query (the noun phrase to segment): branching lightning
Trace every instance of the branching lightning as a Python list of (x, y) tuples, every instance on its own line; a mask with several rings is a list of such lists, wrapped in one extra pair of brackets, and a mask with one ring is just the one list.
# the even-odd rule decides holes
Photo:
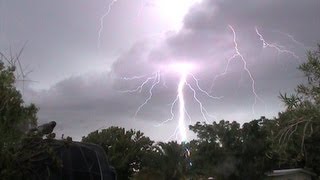
[(230, 62), (234, 59), (234, 55), (229, 58), (228, 59), (227, 64), (223, 72), (215, 76), (212, 82), (212, 84), (210, 88), (210, 93), (214, 92), (213, 91), (214, 86), (216, 81), (218, 78), (226, 75), (229, 68)]
[[(200, 97), (204, 96), (213, 101), (220, 99), (224, 97), (216, 97), (212, 95), (216, 80), (221, 77), (227, 74), (231, 62), (239, 59), (242, 63), (243, 72), (247, 74), (250, 80), (251, 91), (255, 100), (252, 105), (252, 113), (255, 114), (255, 107), (259, 101), (265, 104), (262, 98), (260, 98), (257, 92), (255, 79), (248, 67), (247, 60), (241, 52), (238, 45), (237, 34), (232, 25), (228, 25), (228, 27), (232, 33), (232, 40), (234, 52), (227, 60), (227, 64), (222, 73), (218, 74), (214, 77), (210, 88), (210, 92), (205, 91), (200, 85), (198, 80), (192, 72), (192, 65), (183, 63), (181, 63), (170, 65), (167, 68), (178, 73), (179, 77), (177, 84), (176, 94), (170, 103), (169, 113), (170, 111), (170, 117), (155, 126), (159, 127), (174, 120), (178, 120), (177, 125), (170, 139), (174, 137), (182, 142), (188, 141), (186, 127), (188, 123), (185, 119), (189, 119), (189, 124), (192, 124), (192, 119), (187, 110), (186, 101), (186, 97), (190, 96), (199, 109), (199, 111), (204, 121), (208, 123), (213, 120), (216, 120), (216, 117), (209, 113), (213, 110), (207, 110), (201, 101)], [(148, 92), (148, 95), (144, 101), (140, 104), (134, 114), (134, 119), (136, 119), (139, 114), (143, 109), (153, 98), (155, 89), (162, 84), (164, 86), (168, 88), (164, 77), (168, 72), (157, 69), (154, 73), (147, 75), (127, 77), (120, 78), (123, 80), (128, 81), (143, 80), (143, 82), (133, 89), (122, 90), (121, 93), (142, 93), (146, 88)], [(263, 44), (262, 48), (270, 48), (275, 50), (279, 53), (282, 53), (290, 55), (299, 60), (301, 59), (294, 52), (279, 44), (267, 42), (256, 26), (254, 30), (259, 39)], [(104, 27), (104, 20), (110, 13), (113, 6), (118, 0), (112, 0), (108, 5), (106, 12), (100, 17), (100, 27), (98, 33), (98, 42), (97, 47), (100, 48), (101, 44), (101, 38)], [(304, 44), (296, 40), (293, 36), (280, 32), (288, 37), (291, 41), (300, 46), (306, 48)], [(137, 17), (139, 18), (145, 2), (142, 0), (139, 8)], [(167, 4), (161, 0), (158, 4), (167, 7)], [(162, 33), (154, 35), (148, 35), (151, 37), (157, 37), (164, 34)], [(167, 3), (171, 3), (169, 0)]]
[(252, 92), (253, 93), (255, 98), (254, 99), (254, 103), (252, 107), (252, 111), (254, 115), (255, 113), (255, 106), (257, 102), (257, 100), (262, 100), (258, 95), (256, 92), (255, 83), (255, 81), (253, 77), (251, 72), (250, 71), (247, 66), (247, 63), (245, 59), (241, 53), (240, 52), (238, 48), (238, 44), (236, 39), (237, 39), (235, 30), (234, 29), (230, 24), (229, 27), (232, 31), (233, 35), (234, 48), (236, 52), (235, 53), (232, 57), (231, 59), (238, 57), (240, 57), (240, 58), (243, 63), (243, 67), (245, 71), (246, 71), (249, 76), (251, 80), (251, 84)]
[[(201, 93), (207, 97), (211, 99), (216, 100), (224, 97), (217, 97), (213, 96), (208, 92), (204, 90), (200, 87), (199, 82), (195, 75), (190, 72), (189, 69), (185, 69), (184, 64), (178, 64), (179, 67), (174, 68), (183, 70), (178, 70), (180, 77), (177, 90), (177, 94), (175, 98), (172, 102), (170, 108), (170, 115), (171, 115), (168, 119), (157, 125), (157, 127), (161, 126), (173, 120), (178, 116), (178, 125), (173, 134), (170, 138), (175, 137), (179, 135), (182, 142), (187, 140), (186, 129), (186, 122), (185, 118), (188, 117), (191, 124), (191, 116), (187, 113), (186, 108), (185, 96), (184, 91), (186, 86), (192, 92), (192, 96), (194, 100), (199, 106), (199, 110), (201, 114), (203, 119), (208, 123), (212, 119), (216, 120), (215, 116), (210, 114), (198, 97), (198, 93)], [(234, 48), (234, 53), (228, 60), (227, 65), (222, 73), (214, 77), (212, 86), (211, 87), (211, 93), (215, 81), (220, 77), (226, 75), (231, 61), (238, 58), (242, 61), (244, 70), (248, 75), (251, 81), (251, 89), (254, 96), (254, 102), (252, 106), (252, 113), (255, 114), (255, 107), (258, 101), (265, 102), (259, 96), (256, 91), (256, 83), (254, 78), (251, 72), (248, 67), (246, 60), (240, 51), (238, 45), (236, 32), (232, 25), (228, 25), (229, 29), (232, 31)], [(125, 80), (133, 80), (137, 79), (146, 78), (141, 85), (134, 89), (122, 91), (128, 93), (134, 93), (136, 92), (141, 93), (142, 89), (150, 82), (153, 81), (149, 90), (149, 95), (145, 101), (140, 105), (135, 113), (135, 118), (147, 103), (151, 100), (153, 95), (152, 91), (161, 81), (161, 77), (163, 74), (159, 71), (149, 76), (134, 76), (130, 78), (122, 78)], [(263, 37), (260, 33), (257, 28), (255, 28), (256, 32), (259, 36), (261, 41), (264, 43), (264, 47), (268, 47), (275, 48), (278, 52), (290, 54), (297, 58), (299, 58), (294, 53), (277, 44), (270, 44), (265, 41)], [(178, 115), (175, 112), (175, 108), (178, 102), (179, 106)], [(188, 77), (192, 77), (193, 83), (188, 81)]]
[(305, 45), (305, 44), (295, 39), (296, 38), (292, 35), (278, 30), (274, 30), (273, 32), (279, 33), (289, 38), (292, 42), (296, 44), (305, 50), (312, 49), (316, 48), (314, 47)]
[[(252, 113), (255, 114), (255, 107), (259, 101), (265, 105), (263, 100), (258, 94), (256, 90), (256, 82), (254, 77), (250, 70), (249, 70), (247, 62), (240, 50), (237, 38), (237, 34), (232, 25), (228, 25), (228, 27), (232, 33), (232, 39), (234, 52), (227, 60), (227, 64), (223, 72), (215, 76), (209, 92), (205, 91), (200, 85), (199, 81), (192, 72), (192, 65), (184, 63), (169, 64), (166, 68), (179, 74), (179, 80), (177, 83), (177, 94), (170, 104), (170, 117), (155, 126), (158, 127), (177, 119), (177, 126), (170, 138), (175, 138), (183, 142), (187, 141), (187, 124), (192, 124), (192, 119), (190, 115), (187, 111), (186, 100), (186, 96), (191, 96), (194, 103), (196, 103), (203, 120), (208, 123), (213, 120), (216, 120), (216, 117), (209, 113), (213, 110), (207, 110), (201, 101), (199, 97), (204, 96), (214, 101), (224, 97), (216, 97), (212, 95), (214, 85), (217, 79), (227, 74), (231, 61), (240, 60), (243, 66), (242, 67), (248, 76), (251, 82), (251, 91), (254, 97), (254, 101), (252, 105)], [(140, 85), (133, 89), (120, 91), (126, 93), (141, 93), (145, 87), (148, 89), (148, 95), (141, 105), (137, 109), (134, 115), (134, 120), (143, 109), (152, 99), (154, 89), (158, 87), (162, 83), (163, 86), (167, 87), (165, 80), (161, 76), (167, 75), (167, 71), (162, 71), (158, 70), (150, 75), (135, 76), (122, 78), (122, 80), (129, 81), (139, 80), (143, 79), (143, 81)], [(300, 58), (293, 52), (278, 44), (267, 42), (259, 31), (257, 27), (255, 27), (255, 31), (263, 45), (263, 48), (273, 48), (279, 53), (288, 54), (298, 59)], [(287, 36), (293, 41), (298, 44), (296, 40), (293, 37)], [(189, 122), (185, 121), (189, 118)]]
[[(191, 124), (192, 120), (190, 115), (187, 110), (186, 106), (185, 93), (185, 89), (187, 86), (190, 91), (191, 89), (193, 99), (199, 106), (199, 111), (205, 121), (209, 123), (211, 119), (216, 120), (216, 117), (210, 114), (198, 97), (198, 93), (201, 93), (207, 97), (211, 99), (216, 100), (224, 97), (216, 97), (211, 95), (200, 87), (199, 81), (192, 72), (191, 74), (192, 66), (193, 65), (181, 63), (177, 64), (169, 65), (168, 69), (169, 69), (179, 74), (179, 80), (177, 88), (175, 99), (171, 102), (170, 107), (170, 117), (159, 124), (155, 127), (159, 127), (173, 120), (177, 117), (178, 121), (177, 126), (173, 134), (170, 138), (177, 137), (175, 138), (180, 138), (181, 142), (187, 141), (186, 124), (187, 124), (186, 119), (189, 119), (189, 124)], [(124, 80), (133, 80), (145, 78), (145, 80), (137, 87), (133, 89), (121, 91), (127, 93), (141, 93), (144, 87), (151, 83), (149, 90), (149, 95), (144, 101), (137, 109), (134, 115), (135, 120), (139, 113), (143, 108), (152, 98), (153, 94), (153, 90), (162, 82), (164, 82), (164, 78), (160, 77), (166, 75), (165, 73), (161, 73), (161, 71), (157, 71), (149, 76), (134, 76), (130, 78), (121, 78)], [(174, 108), (178, 105), (178, 110), (176, 113)], [(193, 81), (189, 82), (188, 77)]]
[(199, 99), (197, 98), (197, 94), (194, 88), (188, 83), (185, 84), (190, 88), (193, 93), (193, 97), (195, 101), (199, 104), (200, 111), (203, 118), (208, 124), (209, 122), (207, 116), (214, 118), (215, 118), (214, 116), (209, 114), (207, 110), (203, 107), (203, 105)]
[(135, 118), (140, 111), (142, 107), (143, 108), (151, 99), (153, 94), (152, 92), (154, 88), (155, 88), (157, 84), (159, 84), (161, 79), (159, 78), (161, 77), (159, 72), (157, 72), (151, 87), (149, 90), (149, 95), (147, 99), (140, 105), (135, 113)]
[[(263, 100), (259, 97), (256, 91), (255, 83), (256, 84), (253, 76), (247, 66), (247, 63), (244, 57), (239, 50), (237, 40), (236, 33), (234, 29), (230, 24), (229, 27), (231, 30), (233, 34), (233, 40), (235, 52), (230, 58), (228, 58), (227, 64), (223, 72), (215, 76), (212, 83), (210, 90), (212, 93), (216, 80), (219, 78), (226, 75), (228, 71), (229, 67), (231, 61), (238, 57), (243, 63), (243, 68), (247, 73), (248, 74), (251, 81), (251, 86), (252, 92), (255, 98), (252, 108), (252, 111), (254, 115), (255, 113), (255, 104), (256, 106), (258, 100), (265, 104)], [(263, 44), (263, 48), (270, 48), (274, 49), (279, 53), (284, 53), (292, 56), (300, 61), (300, 60), (299, 56), (294, 53), (294, 52), (287, 49), (283, 46), (276, 43), (271, 43), (267, 42), (263, 36), (259, 31), (257, 27), (255, 27), (255, 31), (258, 36), (260, 40)], [(306, 46), (302, 43), (298, 41), (291, 35), (277, 31), (278, 32), (285, 35), (289, 38), (296, 44), (304, 48), (306, 48)]]
[[(161, 73), (157, 72), (155, 73), (149, 77), (147, 77), (147, 78), (141, 85), (134, 89), (130, 90), (124, 90), (120, 92), (127, 93), (132, 93), (137, 92), (141, 93), (141, 92), (143, 88), (149, 81), (154, 80), (155, 83), (156, 78), (157, 79), (158, 78), (160, 78), (160, 74)], [(147, 76), (145, 75), (141, 76), (134, 76), (130, 78), (125, 77), (121, 79), (126, 80), (130, 80), (141, 79)], [(152, 84), (154, 85), (154, 83)]]
[[(284, 47), (278, 44), (274, 43), (269, 43), (265, 40), (263, 36), (259, 31), (257, 27), (255, 27), (256, 34), (258, 35), (263, 44), (263, 48), (267, 48), (267, 47), (275, 49), (278, 53), (285, 53), (291, 55), (295, 58), (299, 60), (300, 61), (299, 55), (298, 57), (294, 52), (284, 48)], [(294, 38), (293, 40), (295, 41)], [(292, 36), (291, 38), (293, 38)]]
[(232, 31), (233, 37), (234, 50), (235, 50), (234, 54), (229, 58), (228, 59), (226, 67), (224, 71), (214, 77), (213, 82), (210, 89), (212, 93), (215, 82), (218, 78), (223, 76), (226, 75), (231, 61), (235, 59), (236, 58), (240, 58), (240, 59), (243, 63), (243, 69), (245, 70), (249, 77), (251, 81), (251, 89), (254, 96), (254, 102), (252, 106), (252, 113), (255, 114), (255, 107), (257, 103), (258, 99), (259, 100), (264, 103), (263, 101), (258, 95), (256, 91), (256, 83), (252, 74), (250, 70), (248, 69), (247, 62), (244, 57), (241, 53), (238, 47), (236, 32), (233, 27), (234, 26), (228, 25), (229, 29)]

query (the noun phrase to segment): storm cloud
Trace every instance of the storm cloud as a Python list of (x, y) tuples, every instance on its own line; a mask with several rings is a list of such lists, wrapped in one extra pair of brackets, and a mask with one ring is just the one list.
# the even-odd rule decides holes
[[(120, 21), (130, 16), (124, 14), (132, 2), (123, 1), (121, 5), (115, 8), (110, 20), (115, 28), (106, 28), (103, 48), (107, 49), (100, 54), (95, 52), (95, 33), (91, 35), (88, 26), (93, 26), (92, 16), (87, 13), (81, 15), (81, 21), (75, 17), (81, 13), (84, 5), (76, 5), (71, 8), (53, 6), (60, 11), (71, 13), (68, 19), (63, 17), (50, 21), (51, 32), (46, 28), (38, 32), (29, 43), (25, 57), (25, 64), (42, 64), (48, 72), (40, 79), (47, 84), (46, 88), (35, 88), (33, 84), (29, 84), (24, 94), (28, 102), (34, 102), (40, 107), (39, 114), (39, 122), (45, 122), (53, 120), (58, 121), (57, 132), (72, 136), (77, 139), (96, 129), (113, 125), (139, 129), (156, 140), (165, 140), (170, 137), (176, 126), (176, 121), (172, 121), (160, 127), (155, 126), (170, 117), (170, 104), (175, 98), (179, 77), (173, 73), (166, 73), (161, 77), (161, 81), (152, 92), (154, 96), (145, 107), (134, 117), (138, 107), (148, 98), (152, 81), (148, 82), (140, 92), (126, 93), (121, 91), (135, 89), (158, 70), (165, 71), (166, 65), (176, 62), (189, 62), (197, 65), (197, 69), (193, 74), (198, 78), (200, 87), (215, 96), (224, 98), (214, 100), (200, 93), (198, 97), (209, 112), (215, 116), (210, 121), (223, 119), (230, 120), (236, 120), (242, 123), (264, 115), (271, 118), (277, 116), (277, 112), (282, 111), (282, 105), (278, 98), (279, 92), (291, 92), (298, 83), (302, 82), (303, 77), (296, 68), (301, 62), (305, 61), (306, 52), (320, 42), (320, 15), (318, 11), (320, 4), (318, 0), (301, 1), (297, 0), (265, 0), (261, 1), (249, 0), (240, 1), (204, 0), (192, 6), (184, 18), (182, 28), (177, 31), (168, 31), (157, 36), (137, 38), (134, 33), (130, 32), (130, 27), (135, 28), (137, 24), (124, 21), (128, 33), (123, 32)], [(232, 59), (224, 75), (229, 60), (236, 52), (230, 25), (235, 29), (237, 45), (240, 52), (246, 60), (247, 66), (254, 79), (256, 92), (260, 98), (254, 107), (255, 113), (251, 112), (255, 97), (252, 91), (252, 81), (244, 67), (244, 62), (238, 57)], [(193, 100), (193, 91), (186, 89), (187, 109), (193, 121), (204, 121), (199, 110), (199, 104)], [(256, 27), (268, 43), (274, 43), (289, 51), (281, 53), (274, 48), (266, 47), (256, 32)], [(23, 39), (27, 39), (22, 35), (29, 36), (27, 32), (8, 32), (10, 28), (6, 27), (2, 32), (7, 38), (16, 35)], [(29, 12), (23, 7), (21, 11), (28, 12), (30, 17), (41, 15), (48, 16), (43, 12)], [(142, 26), (149, 30), (148, 22), (141, 11)], [(69, 43), (61, 44), (62, 39), (73, 37), (73, 47)], [(141, 76), (143, 77), (133, 80), (128, 80), (123, 78)], [(191, 85), (196, 85), (191, 76), (187, 78)], [(45, 44), (42, 51), (43, 38), (52, 43)], [(33, 19), (29, 20), (29, 24), (40, 25)], [(49, 6), (44, 2), (37, 4), (43, 8)], [(55, 31), (55, 26), (59, 29), (64, 26), (63, 32)], [(120, 32), (124, 33), (125, 38), (118, 38)], [(42, 76), (38, 73), (31, 78), (36, 78)], [(3, 49), (5, 45), (2, 40), (0, 44)], [(15, 26), (7, 22), (6, 26)], [(9, 7), (16, 7), (13, 2)], [(287, 52), (292, 51), (296, 56)], [(113, 26), (107, 22), (106, 26)], [(60, 59), (55, 62), (54, 57)]]

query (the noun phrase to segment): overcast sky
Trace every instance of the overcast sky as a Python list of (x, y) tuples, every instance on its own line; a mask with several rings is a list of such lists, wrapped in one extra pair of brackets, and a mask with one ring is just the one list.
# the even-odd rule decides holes
[[(187, 124), (205, 120), (197, 100), (204, 104), (202, 112), (207, 111), (206, 117), (209, 122), (223, 119), (243, 123), (262, 116), (271, 118), (277, 116), (278, 112), (284, 109), (278, 97), (279, 92), (291, 92), (298, 83), (304, 80), (302, 74), (295, 68), (306, 59), (306, 51), (315, 47), (320, 41), (320, 0), (245, 0), (241, 1), (217, 0), (118, 0), (113, 3), (109, 0), (51, 0), (0, 0), (0, 50), (5, 53), (16, 52), (26, 43), (21, 61), (26, 71), (33, 70), (27, 78), (36, 81), (25, 83), (23, 94), (27, 102), (34, 102), (40, 109), (38, 115), (40, 123), (55, 120), (58, 124), (55, 132), (79, 139), (93, 130), (114, 125), (143, 131), (154, 140), (167, 140), (174, 132), (178, 123), (178, 103), (174, 104), (172, 111), (175, 116), (173, 120), (160, 126), (156, 126), (171, 117), (171, 105), (177, 96), (177, 90), (181, 75), (176, 69), (172, 68), (172, 64), (192, 64), (193, 68), (188, 70), (187, 83), (184, 87), (184, 94), (187, 112), (191, 119), (186, 118)], [(150, 87), (154, 86), (152, 99), (137, 113), (138, 108), (148, 99)], [(140, 91), (128, 93), (122, 91), (135, 89), (150, 78)], [(192, 90), (187, 85), (196, 89), (196, 100)], [(198, 80), (199, 90), (193, 76)], [(211, 98), (207, 95), (218, 97), (220, 99)], [(188, 132), (189, 139), (193, 136)]]

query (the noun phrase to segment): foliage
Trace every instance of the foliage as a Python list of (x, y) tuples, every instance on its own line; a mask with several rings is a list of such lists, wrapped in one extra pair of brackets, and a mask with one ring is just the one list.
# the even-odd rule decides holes
[[(145, 159), (145, 163), (143, 169), (144, 170), (146, 169), (152, 172), (158, 172), (162, 175), (160, 177), (164, 179), (171, 179), (173, 180), (184, 179), (186, 174), (187, 167), (184, 154), (185, 153), (183, 145), (178, 143), (174, 141), (172, 141), (167, 143), (161, 142), (160, 142), (153, 146), (153, 151), (149, 152)], [(146, 174), (146, 173), (142, 171), (143, 172), (138, 174)]]
[[(17, 153), (21, 151), (20, 153), (26, 152), (18, 148), (18, 144), (21, 144), (21, 140), (28, 128), (37, 124), (37, 120), (36, 116), (37, 110), (36, 106), (33, 104), (26, 106), (23, 101), (21, 93), (17, 90), (15, 86), (16, 78), (15, 73), (16, 69), (14, 63), (18, 60), (14, 58), (9, 59), (0, 53), (0, 179), (18, 179), (22, 177), (23, 173), (22, 171), (18, 171), (20, 166), (17, 163)], [(8, 66), (2, 61), (4, 60), (8, 61)], [(16, 178), (9, 178), (14, 177)]]
[(108, 157), (110, 162), (115, 168), (117, 172), (119, 179), (127, 179), (133, 175), (137, 171), (141, 170), (143, 157), (146, 152), (150, 151), (153, 143), (148, 137), (145, 137), (143, 133), (139, 131), (129, 130), (127, 131), (123, 128), (115, 127), (111, 127), (100, 131), (95, 131), (91, 133), (86, 137), (83, 137), (82, 140), (84, 142), (94, 143), (102, 146), (106, 153)]
[(263, 116), (261, 119), (255, 120), (249, 122), (244, 124), (242, 128), (242, 132), (241, 137), (242, 135), (241, 152), (241, 160), (239, 166), (239, 177), (245, 177), (249, 179), (263, 179), (264, 173), (274, 168), (275, 158), (269, 155), (273, 152), (272, 147), (275, 136), (273, 132), (276, 126), (274, 120), (265, 119)]
[(279, 153), (283, 158), (282, 164), (292, 167), (306, 166), (315, 170), (319, 174), (320, 172), (319, 159), (315, 153), (315, 149), (319, 149), (320, 145), (318, 141), (315, 140), (319, 138), (320, 124), (320, 46), (319, 44), (317, 50), (308, 52), (307, 57), (308, 57), (306, 62), (300, 65), (298, 69), (302, 71), (306, 77), (307, 83), (298, 85), (294, 94), (289, 95), (285, 93), (280, 95), (281, 100), (284, 102), (287, 108), (284, 112), (279, 113), (278, 121), (281, 129), (279, 133)]
[(196, 133), (199, 139), (192, 142), (191, 149), (193, 153), (192, 159), (193, 161), (193, 170), (198, 171), (197, 174), (202, 174), (208, 176), (224, 177), (226, 178), (235, 174), (238, 153), (235, 151), (239, 145), (241, 140), (240, 137), (240, 125), (236, 122), (231, 122), (222, 120), (218, 123), (214, 122), (211, 124), (202, 123), (197, 122), (194, 126), (190, 126), (191, 130)]
[(36, 105), (32, 104), (28, 106), (25, 106), (20, 92), (14, 87), (16, 79), (14, 72), (15, 72), (15, 66), (7, 66), (0, 60), (0, 148), (9, 143), (13, 143), (18, 141), (26, 130), (31, 126), (35, 126), (37, 122), (36, 114), (37, 110)]
[(192, 140), (191, 145), (193, 154), (192, 158), (193, 164), (192, 170), (196, 174), (208, 177), (213, 176), (219, 179), (240, 179), (244, 177), (251, 179), (258, 179), (262, 177), (264, 173), (271, 168), (271, 161), (266, 154), (271, 151), (272, 136), (269, 133), (271, 129), (270, 128), (274, 121), (266, 119), (262, 117), (261, 119), (252, 121), (244, 124), (242, 128), (240, 128), (240, 124), (236, 122), (231, 122), (222, 120), (218, 123), (214, 122), (212, 124), (198, 123), (189, 128), (198, 135), (198, 140)]
[(33, 135), (29, 134), (22, 138), (22, 140), (13, 147), (9, 149), (4, 147), (4, 151), (2, 151), (2, 166), (0, 174), (0, 179), (29, 179), (31, 180), (36, 179), (40, 179), (44, 177), (49, 177), (51, 171), (63, 166), (62, 165), (62, 162), (54, 152), (50, 145), (52, 140), (50, 139), (44, 139), (37, 135)]

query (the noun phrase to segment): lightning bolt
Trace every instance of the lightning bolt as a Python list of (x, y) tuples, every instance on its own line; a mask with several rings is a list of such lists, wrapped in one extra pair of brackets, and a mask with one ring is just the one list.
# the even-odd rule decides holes
[(212, 84), (210, 88), (210, 93), (214, 92), (213, 91), (214, 86), (216, 81), (218, 78), (226, 75), (229, 68), (230, 62), (235, 58), (234, 55), (229, 58), (228, 59), (227, 64), (223, 72), (219, 74), (217, 74), (214, 78), (212, 82)]
[[(112, 9), (112, 8), (114, 5), (118, 0), (111, 0), (111, 2), (107, 5), (107, 9), (104, 14), (100, 17), (100, 26), (98, 32), (97, 44), (97, 48), (100, 49), (101, 45), (101, 40), (102, 34), (104, 27), (104, 20), (110, 13)], [(139, 10), (138, 8), (138, 12), (136, 18), (138, 19), (141, 15), (141, 13), (143, 9), (145, 2), (145, 0), (141, 0)], [(154, 36), (156, 35), (151, 35)], [(160, 34), (159, 32), (158, 34)]]
[(157, 72), (154, 78), (154, 80), (150, 89), (149, 90), (149, 95), (147, 99), (146, 98), (145, 102), (140, 105), (135, 113), (135, 118), (137, 115), (143, 107), (144, 106), (151, 100), (153, 94), (152, 92), (156, 85), (159, 84), (161, 79), (160, 72)]
[(281, 31), (275, 30), (273, 32), (279, 33), (289, 38), (292, 42), (296, 44), (305, 50), (310, 49), (314, 49), (315, 47), (305, 45), (305, 44), (295, 39), (296, 38), (292, 35)]
[[(209, 110), (206, 109), (201, 101), (199, 96), (205, 96), (212, 100), (218, 100), (224, 97), (216, 97), (211, 95), (213, 91), (214, 86), (217, 79), (227, 74), (231, 62), (235, 60), (239, 60), (242, 62), (244, 71), (249, 76), (251, 84), (251, 90), (254, 97), (254, 101), (252, 107), (252, 113), (255, 114), (255, 107), (260, 100), (264, 104), (266, 103), (258, 96), (256, 89), (256, 84), (255, 79), (248, 67), (247, 61), (239, 49), (236, 32), (232, 25), (228, 25), (228, 27), (232, 33), (234, 53), (227, 59), (227, 64), (223, 72), (217, 75), (213, 78), (209, 93), (203, 89), (202, 89), (196, 76), (190, 72), (180, 72), (179, 80), (177, 83), (176, 97), (170, 102), (170, 117), (159, 124), (155, 126), (157, 127), (161, 126), (173, 120), (177, 119), (177, 126), (173, 134), (170, 138), (177, 137), (179, 136), (182, 142), (187, 141), (186, 124), (187, 124), (186, 120), (188, 117), (190, 125), (192, 121), (191, 117), (187, 111), (185, 96), (190, 94), (185, 94), (185, 92), (191, 92), (193, 103), (197, 104), (198, 107), (203, 119), (208, 123), (212, 119), (216, 119), (215, 115), (211, 115)], [(148, 90), (148, 95), (141, 105), (140, 104), (134, 114), (134, 120), (143, 109), (152, 99), (154, 90), (162, 83), (163, 86), (168, 87), (163, 76), (165, 75), (159, 70), (149, 75), (127, 77), (123, 77), (120, 79), (127, 81), (144, 80), (140, 85), (133, 89), (123, 90), (119, 92), (126, 93), (141, 93), (146, 87)], [(254, 27), (255, 31), (263, 45), (263, 48), (270, 48), (274, 49), (279, 53), (288, 54), (299, 60), (301, 59), (294, 52), (279, 44), (267, 42), (256, 26)], [(100, 26), (98, 34), (98, 43), (97, 47), (100, 48), (101, 42), (101, 38), (104, 26), (104, 20), (109, 14), (114, 4), (118, 0), (112, 0), (108, 5), (108, 10), (100, 17)], [(296, 40), (293, 36), (280, 32), (280, 33), (284, 34), (296, 44), (302, 47), (307, 47), (303, 44)], [(137, 18), (139, 18), (142, 11), (145, 0), (141, 0), (140, 7), (138, 11)], [(149, 38), (154, 38), (159, 39), (158, 36), (163, 36), (163, 33), (157, 33), (157, 34), (146, 36)]]
[[(271, 48), (275, 49), (278, 53), (285, 53), (291, 55), (295, 58), (300, 62), (300, 60), (299, 56), (297, 56), (294, 52), (287, 49), (285, 49), (285, 47), (275, 43), (269, 43), (265, 40), (263, 36), (259, 31), (257, 27), (255, 27), (256, 34), (258, 35), (263, 44), (263, 48)], [(295, 40), (292, 36), (291, 39), (292, 37), (295, 42)]]
[(234, 48), (235, 51), (233, 55), (228, 58), (226, 67), (222, 73), (216, 75), (213, 79), (212, 84), (210, 88), (210, 93), (212, 93), (216, 80), (221, 77), (226, 75), (228, 71), (231, 61), (237, 59), (235, 58), (240, 58), (243, 64), (243, 68), (248, 75), (251, 81), (251, 89), (254, 96), (254, 102), (252, 106), (252, 114), (255, 114), (255, 107), (257, 103), (258, 100), (265, 104), (263, 100), (259, 96), (256, 91), (256, 83), (254, 78), (252, 74), (247, 65), (247, 62), (244, 57), (241, 53), (238, 47), (237, 37), (236, 32), (232, 25), (228, 25), (229, 29), (232, 31)]
[[(216, 120), (216, 117), (210, 114), (209, 112), (204, 106), (198, 97), (198, 92), (204, 95), (213, 100), (218, 100), (224, 97), (216, 97), (211, 95), (206, 91), (201, 88), (199, 81), (194, 74), (187, 71), (179, 72), (179, 80), (177, 89), (177, 93), (175, 98), (170, 105), (170, 112), (171, 116), (166, 120), (163, 121), (155, 127), (159, 127), (173, 120), (178, 116), (178, 121), (177, 126), (174, 132), (170, 137), (170, 139), (174, 137), (180, 137), (181, 142), (187, 141), (186, 124), (186, 119), (190, 119), (189, 120), (190, 125), (192, 121), (190, 114), (187, 112), (185, 98), (185, 94), (184, 92), (186, 87), (192, 91), (193, 96), (192, 96), (195, 101), (199, 106), (199, 110), (204, 120), (209, 123), (209, 118)], [(134, 115), (134, 120), (139, 113), (148, 103), (152, 98), (153, 94), (153, 90), (162, 82), (164, 82), (164, 78), (160, 78), (165, 75), (159, 71), (158, 71), (149, 76), (144, 75), (140, 76), (125, 77), (120, 79), (127, 80), (134, 80), (146, 78), (140, 85), (133, 89), (121, 91), (119, 92), (128, 93), (141, 93), (144, 87), (151, 83), (149, 90), (149, 95), (144, 101), (137, 109)], [(175, 108), (178, 103), (178, 113), (175, 112)], [(188, 77), (190, 77), (192, 81), (188, 83)]]
[[(189, 124), (193, 123), (190, 115), (187, 111), (185, 96), (190, 94), (184, 94), (187, 92), (191, 92), (194, 102), (198, 105), (200, 114), (205, 122), (210, 123), (210, 120), (216, 120), (216, 117), (210, 113), (210, 111), (205, 108), (199, 97), (204, 96), (212, 100), (218, 100), (224, 97), (216, 97), (212, 95), (213, 88), (216, 80), (221, 77), (227, 74), (231, 61), (239, 60), (242, 62), (244, 71), (248, 76), (251, 82), (251, 90), (254, 97), (254, 101), (252, 107), (252, 113), (255, 114), (255, 107), (259, 101), (265, 105), (264, 101), (258, 94), (256, 90), (256, 84), (255, 79), (249, 68), (246, 60), (239, 48), (236, 32), (232, 25), (228, 25), (228, 27), (232, 33), (233, 46), (234, 52), (227, 60), (227, 64), (223, 72), (217, 75), (213, 78), (213, 82), (210, 89), (210, 93), (201, 88), (199, 81), (194, 74), (193, 74), (188, 70), (183, 71), (178, 69), (183, 69), (183, 67), (176, 67), (179, 72), (179, 80), (177, 83), (176, 95), (170, 104), (170, 117), (159, 124), (155, 127), (159, 127), (169, 122), (177, 119), (177, 125), (173, 133), (168, 140), (175, 137), (177, 140), (180, 136), (180, 141), (183, 142), (187, 141), (187, 129), (186, 125), (188, 124), (186, 120), (189, 119)], [(127, 77), (120, 78), (123, 80), (128, 81), (132, 81), (144, 79), (144, 80), (140, 85), (133, 89), (120, 91), (124, 93), (141, 93), (143, 89), (148, 87), (148, 95), (141, 105), (137, 109), (134, 115), (134, 120), (138, 116), (139, 112), (152, 100), (154, 88), (155, 90), (162, 81), (163, 86), (167, 87), (163, 77), (166, 74), (159, 70), (150, 75), (146, 75)], [(300, 58), (293, 52), (278, 44), (267, 42), (259, 31), (257, 27), (255, 27), (255, 31), (259, 38), (263, 44), (263, 48), (273, 48), (279, 53), (286, 53), (298, 59)], [(292, 36), (287, 36), (296, 43), (298, 42)]]
[(252, 107), (252, 113), (255, 114), (255, 105), (257, 104), (257, 100), (263, 101), (258, 95), (256, 92), (255, 81), (253, 77), (251, 72), (250, 71), (247, 66), (247, 63), (244, 57), (240, 52), (238, 48), (237, 38), (236, 33), (234, 29), (230, 24), (229, 27), (231, 30), (233, 34), (233, 40), (235, 52), (235, 54), (231, 56), (230, 61), (235, 58), (237, 57), (241, 58), (240, 59), (243, 63), (243, 68), (247, 73), (251, 81), (251, 86), (252, 92), (254, 95), (254, 103)]
[[(157, 72), (152, 75), (153, 76), (147, 77), (147, 78), (141, 85), (134, 89), (130, 90), (124, 90), (119, 92), (128, 93), (132, 93), (137, 92), (141, 93), (143, 88), (149, 81), (154, 80), (155, 83), (155, 81), (158, 77), (158, 75), (160, 79), (160, 75), (159, 72)], [(122, 78), (120, 79), (127, 80), (132, 80), (141, 79), (147, 76), (145, 75), (141, 76), (134, 76), (129, 78), (127, 77)]]
[(115, 2), (116, 4), (117, 0), (112, 0), (108, 5), (107, 11), (100, 17), (100, 27), (98, 33), (98, 35), (97, 48), (100, 49), (101, 43), (101, 38), (104, 27), (104, 19), (108, 16), (111, 11), (112, 7), (114, 4)]
[(178, 90), (179, 108), (179, 118), (178, 125), (181, 138), (182, 142), (186, 141), (187, 139), (185, 123), (185, 103), (183, 90), (186, 83), (187, 75), (188, 74), (184, 73), (181, 76), (180, 81), (178, 86)]

